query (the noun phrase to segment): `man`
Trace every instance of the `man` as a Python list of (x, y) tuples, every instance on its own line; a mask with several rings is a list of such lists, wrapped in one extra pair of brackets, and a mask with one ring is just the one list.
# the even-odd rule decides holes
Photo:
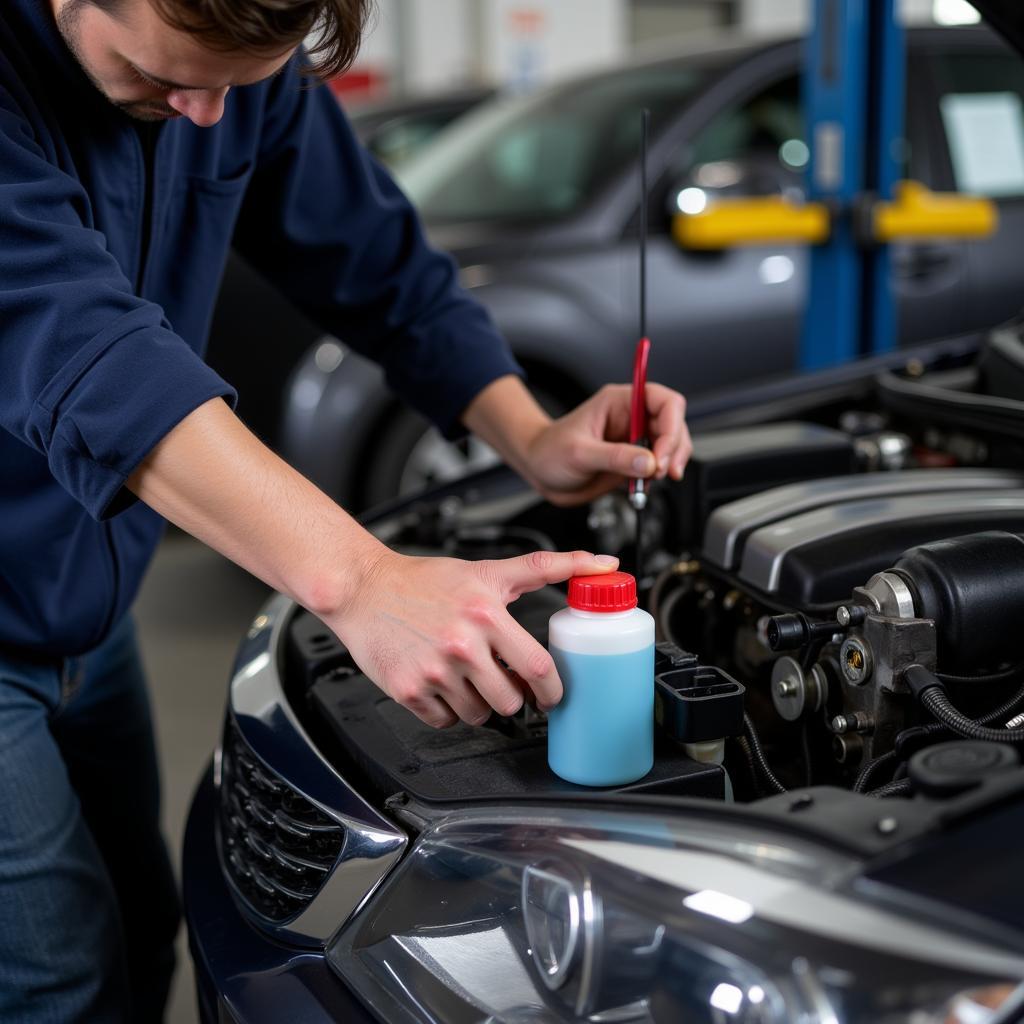
[(358, 147), (327, 89), (305, 87), (300, 43), (317, 24), (322, 42), (310, 59), (322, 76), (345, 68), (357, 47), (369, 0), (6, 0), (0, 15), (0, 679), (0, 1021), (140, 1021), (160, 1019), (171, 972), (178, 904), (158, 826), (157, 775), (145, 691), (127, 613), (166, 517), (321, 616), (383, 690), (435, 727), (516, 711), (527, 688), (544, 708), (558, 703), (562, 689), (549, 655), (510, 618), (505, 606), (522, 592), (580, 573), (608, 571), (616, 560), (580, 552), (476, 563), (400, 556), (384, 547), (252, 436), (230, 411), (233, 393), (200, 359), (216, 290), (230, 242), (325, 327), (382, 364), (395, 388), (451, 435), (467, 427), (489, 442), (542, 494), (564, 505), (585, 501), (633, 475), (680, 477), (689, 451), (681, 396), (654, 384), (647, 391), (654, 453), (625, 445), (629, 390), (611, 386), (552, 423), (528, 394), (512, 358), (484, 312), (456, 287), (452, 263), (426, 247), (413, 212), (386, 174)]

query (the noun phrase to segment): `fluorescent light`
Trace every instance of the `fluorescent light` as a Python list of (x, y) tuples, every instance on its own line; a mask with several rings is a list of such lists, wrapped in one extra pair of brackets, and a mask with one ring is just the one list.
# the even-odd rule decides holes
[(974, 24), (980, 22), (980, 13), (966, 0), (933, 0), (933, 18), (939, 25), (953, 25)]

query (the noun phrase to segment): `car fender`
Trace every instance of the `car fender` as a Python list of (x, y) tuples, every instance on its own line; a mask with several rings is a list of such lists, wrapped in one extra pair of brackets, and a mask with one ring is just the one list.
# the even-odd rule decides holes
[(292, 374), (285, 389), (282, 417), (282, 454), (287, 461), (340, 503), (349, 504), (355, 497), (355, 475), (376, 426), (395, 401), (379, 367), (329, 336), (324, 336), (307, 351)]
[(620, 366), (624, 340), (615, 325), (596, 315), (585, 295), (577, 295), (573, 282), (540, 280), (532, 274), (519, 280), (497, 281), (472, 289), (472, 294), (486, 306), (518, 359), (536, 380), (555, 396), (571, 401), (591, 393), (609, 381), (624, 380), (629, 361)]
[[(398, 400), (388, 387), (381, 369), (330, 336), (323, 336), (304, 354), (287, 384), (283, 403), (281, 452), (286, 460), (344, 506), (358, 499), (356, 478), (381, 423)], [(472, 293), (488, 308), (514, 352), (540, 387), (570, 405), (610, 380), (624, 380), (627, 366), (615, 358), (622, 340), (562, 288), (548, 287), (535, 280), (475, 288)]]

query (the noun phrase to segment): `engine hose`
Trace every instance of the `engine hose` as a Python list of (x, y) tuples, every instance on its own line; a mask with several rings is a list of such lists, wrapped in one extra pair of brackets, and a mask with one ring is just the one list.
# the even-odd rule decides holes
[(757, 796), (763, 795), (761, 785), (753, 761), (753, 757), (751, 753), (750, 746), (745, 736), (739, 736), (735, 738), (735, 744), (742, 754), (744, 764), (752, 792)]
[[(863, 793), (868, 792), (879, 771), (897, 759), (902, 739), (907, 733), (903, 732), (896, 737), (894, 749), (866, 763), (857, 775), (852, 788), (852, 792)], [(1018, 692), (997, 707), (974, 720), (978, 726), (986, 726), (1001, 722), (1024, 706), (1024, 686)], [(953, 730), (940, 722), (933, 722), (919, 728), (919, 738), (942, 739), (954, 734)], [(1011, 728), (1015, 725), (1024, 725), (1024, 719), (1019, 722), (1007, 722), (1006, 727)]]
[(895, 750), (892, 750), (866, 763), (857, 775), (852, 788), (853, 792), (860, 793), (867, 792), (879, 769), (896, 760), (897, 755)]
[(993, 710), (978, 717), (977, 722), (982, 725), (990, 725), (996, 722), (1000, 722), (1024, 708), (1024, 686), (1017, 693)]
[(959, 735), (971, 739), (1018, 744), (1024, 744), (1024, 729), (992, 729), (964, 715), (952, 704), (935, 675), (923, 666), (914, 664), (904, 670), (904, 678), (919, 701), (939, 722)]
[(767, 760), (754, 725), (748, 714), (744, 713), (744, 734), (749, 746), (755, 771), (759, 773), (761, 778), (775, 794), (788, 792), (775, 775)]
[(886, 784), (874, 790), (870, 791), (867, 795), (878, 798), (886, 798), (907, 795), (911, 793), (911, 780), (904, 778)]
[[(997, 722), (1005, 722), (1008, 716), (1012, 715), (1024, 708), (1024, 685), (1013, 696), (1001, 702), (999, 706), (972, 720), (979, 725), (993, 725)], [(953, 730), (939, 722), (929, 722), (929, 724), (920, 727), (923, 735), (945, 739)], [(899, 747), (901, 732), (896, 738), (897, 750)], [(1007, 722), (1007, 728), (1011, 727)]]

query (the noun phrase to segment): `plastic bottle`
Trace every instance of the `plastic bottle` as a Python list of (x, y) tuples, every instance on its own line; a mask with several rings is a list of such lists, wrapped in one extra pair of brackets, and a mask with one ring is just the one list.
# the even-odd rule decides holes
[(563, 699), (548, 715), (548, 764), (554, 772), (565, 780), (588, 786), (620, 786), (645, 776), (653, 766), (655, 620), (637, 606), (635, 578), (619, 571), (611, 574), (574, 577), (569, 581), (569, 607), (556, 612), (549, 621), (549, 647), (564, 687)]

